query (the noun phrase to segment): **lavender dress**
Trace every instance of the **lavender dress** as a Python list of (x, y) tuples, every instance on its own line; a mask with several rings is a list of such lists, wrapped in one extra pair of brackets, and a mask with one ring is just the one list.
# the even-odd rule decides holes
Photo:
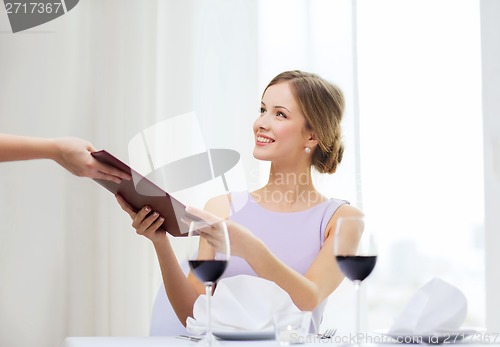
[[(348, 201), (343, 200), (331, 199), (303, 211), (295, 212), (277, 212), (266, 209), (257, 203), (248, 192), (237, 192), (231, 194), (233, 212), (229, 219), (245, 226), (264, 242), (269, 249), (284, 263), (301, 274), (305, 274), (315, 259), (323, 245), (326, 226), (337, 209)], [(243, 274), (257, 276), (251, 268), (242, 258), (233, 256), (222, 278), (229, 277)], [(313, 312), (312, 328), (314, 332), (318, 331), (325, 306), (327, 300), (324, 300)]]

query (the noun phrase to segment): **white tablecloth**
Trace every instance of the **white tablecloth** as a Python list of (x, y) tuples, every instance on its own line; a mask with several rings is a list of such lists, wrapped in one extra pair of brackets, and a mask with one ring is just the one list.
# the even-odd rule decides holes
[[(191, 341), (177, 338), (173, 337), (67, 337), (61, 347), (196, 347), (198, 343)], [(279, 345), (276, 341), (272, 340), (260, 341), (226, 341), (220, 340), (221, 346), (237, 347), (249, 346), (256, 347), (278, 347)], [(332, 340), (321, 340), (315, 337), (310, 337), (304, 345), (294, 345), (298, 347), (303, 346), (344, 346), (349, 345), (348, 341), (343, 341), (347, 343), (337, 343)], [(499, 341), (494, 341), (497, 343), (490, 343), (494, 340), (488, 340), (488, 342), (481, 340), (472, 341), (467, 339), (460, 343), (454, 345), (462, 345), (462, 347), (500, 347)], [(382, 346), (429, 346), (427, 345), (409, 345), (393, 343), (379, 344)], [(451, 346), (451, 343), (439, 345), (441, 347)]]
[[(154, 336), (150, 337), (67, 337), (61, 347), (194, 347), (198, 343), (184, 339), (180, 339), (176, 337), (161, 337)], [(223, 346), (237, 346), (250, 345), (257, 347), (276, 347), (280, 345), (274, 340), (266, 340), (264, 341), (220, 341)]]

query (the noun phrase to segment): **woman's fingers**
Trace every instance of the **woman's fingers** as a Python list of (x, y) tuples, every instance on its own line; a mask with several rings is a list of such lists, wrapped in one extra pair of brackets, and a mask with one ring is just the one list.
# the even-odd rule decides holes
[[(115, 196), (119, 204), (123, 210), (129, 214), (133, 221), (132, 226), (136, 229), (146, 230), (148, 228), (158, 219), (159, 215), (156, 211), (150, 214), (151, 210), (150, 206), (145, 206), (141, 209), (139, 211), (135, 211), (132, 206), (125, 201), (118, 193)], [(163, 220), (163, 216), (161, 219)]]
[(185, 210), (185, 217), (187, 217), (182, 219), (187, 221), (191, 220), (194, 221), (198, 221), (200, 220), (205, 222), (209, 225), (217, 224), (219, 222), (224, 220), (224, 219), (204, 210), (188, 206)]
[(162, 217), (155, 211), (145, 218), (136, 229), (137, 233), (142, 235), (156, 232), (159, 229), (162, 224), (164, 220), (164, 218)]
[(217, 251), (225, 252), (227, 246), (226, 243), (226, 238), (221, 233), (216, 230), (212, 229), (213, 230), (205, 231), (201, 231), (200, 233), (200, 237), (204, 239), (211, 247)]
[(144, 236), (148, 238), (153, 242), (160, 239), (160, 232), (165, 233), (165, 229), (162, 229), (162, 225), (164, 221), (164, 217), (160, 216), (158, 212), (152, 211), (149, 206), (145, 206), (138, 211), (135, 211), (130, 204), (129, 204), (118, 194), (114, 195), (123, 210), (128, 213), (132, 220), (132, 226), (136, 231), (137, 234)]
[(116, 183), (120, 183), (122, 179), (131, 180), (131, 175), (124, 172), (109, 165), (100, 162), (94, 159), (91, 165), (95, 169), (96, 173), (94, 178), (100, 178), (115, 181)]
[[(149, 206), (145, 206), (140, 210), (138, 211), (133, 221), (132, 226), (137, 229), (138, 228), (144, 225), (143, 224), (143, 223), (148, 215), (151, 211), (151, 209)], [(153, 219), (155, 219), (159, 216), (156, 212), (150, 215), (150, 217), (156, 217)]]
[(199, 223), (195, 225), (196, 230), (199, 234), (211, 247), (215, 249), (224, 251), (226, 239), (223, 230), (219, 224), (221, 222), (226, 221), (224, 219), (204, 210), (192, 207), (186, 207), (185, 213), (185, 217), (181, 220), (185, 222), (193, 221)]

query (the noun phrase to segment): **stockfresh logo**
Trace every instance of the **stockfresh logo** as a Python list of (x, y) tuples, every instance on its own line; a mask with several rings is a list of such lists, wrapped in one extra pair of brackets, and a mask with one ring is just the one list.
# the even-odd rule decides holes
[(72, 9), (78, 4), (79, 0), (29, 0), (25, 1), (21, 0), (4, 0), (5, 6), (13, 33), (39, 26), (63, 15)]

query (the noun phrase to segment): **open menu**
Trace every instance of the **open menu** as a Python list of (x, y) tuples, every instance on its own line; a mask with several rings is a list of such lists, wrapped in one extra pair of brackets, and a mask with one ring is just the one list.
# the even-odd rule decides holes
[(131, 175), (132, 180), (122, 180), (120, 184), (111, 181), (99, 179), (93, 179), (113, 194), (118, 194), (124, 198), (134, 209), (138, 210), (145, 206), (149, 206), (155, 211), (165, 218), (162, 226), (167, 232), (173, 236), (187, 236), (189, 227), (187, 224), (181, 221), (182, 217), (186, 216), (185, 205), (180, 202), (149, 180), (131, 168), (126, 164), (105, 150), (90, 153), (96, 160), (114, 167)]

